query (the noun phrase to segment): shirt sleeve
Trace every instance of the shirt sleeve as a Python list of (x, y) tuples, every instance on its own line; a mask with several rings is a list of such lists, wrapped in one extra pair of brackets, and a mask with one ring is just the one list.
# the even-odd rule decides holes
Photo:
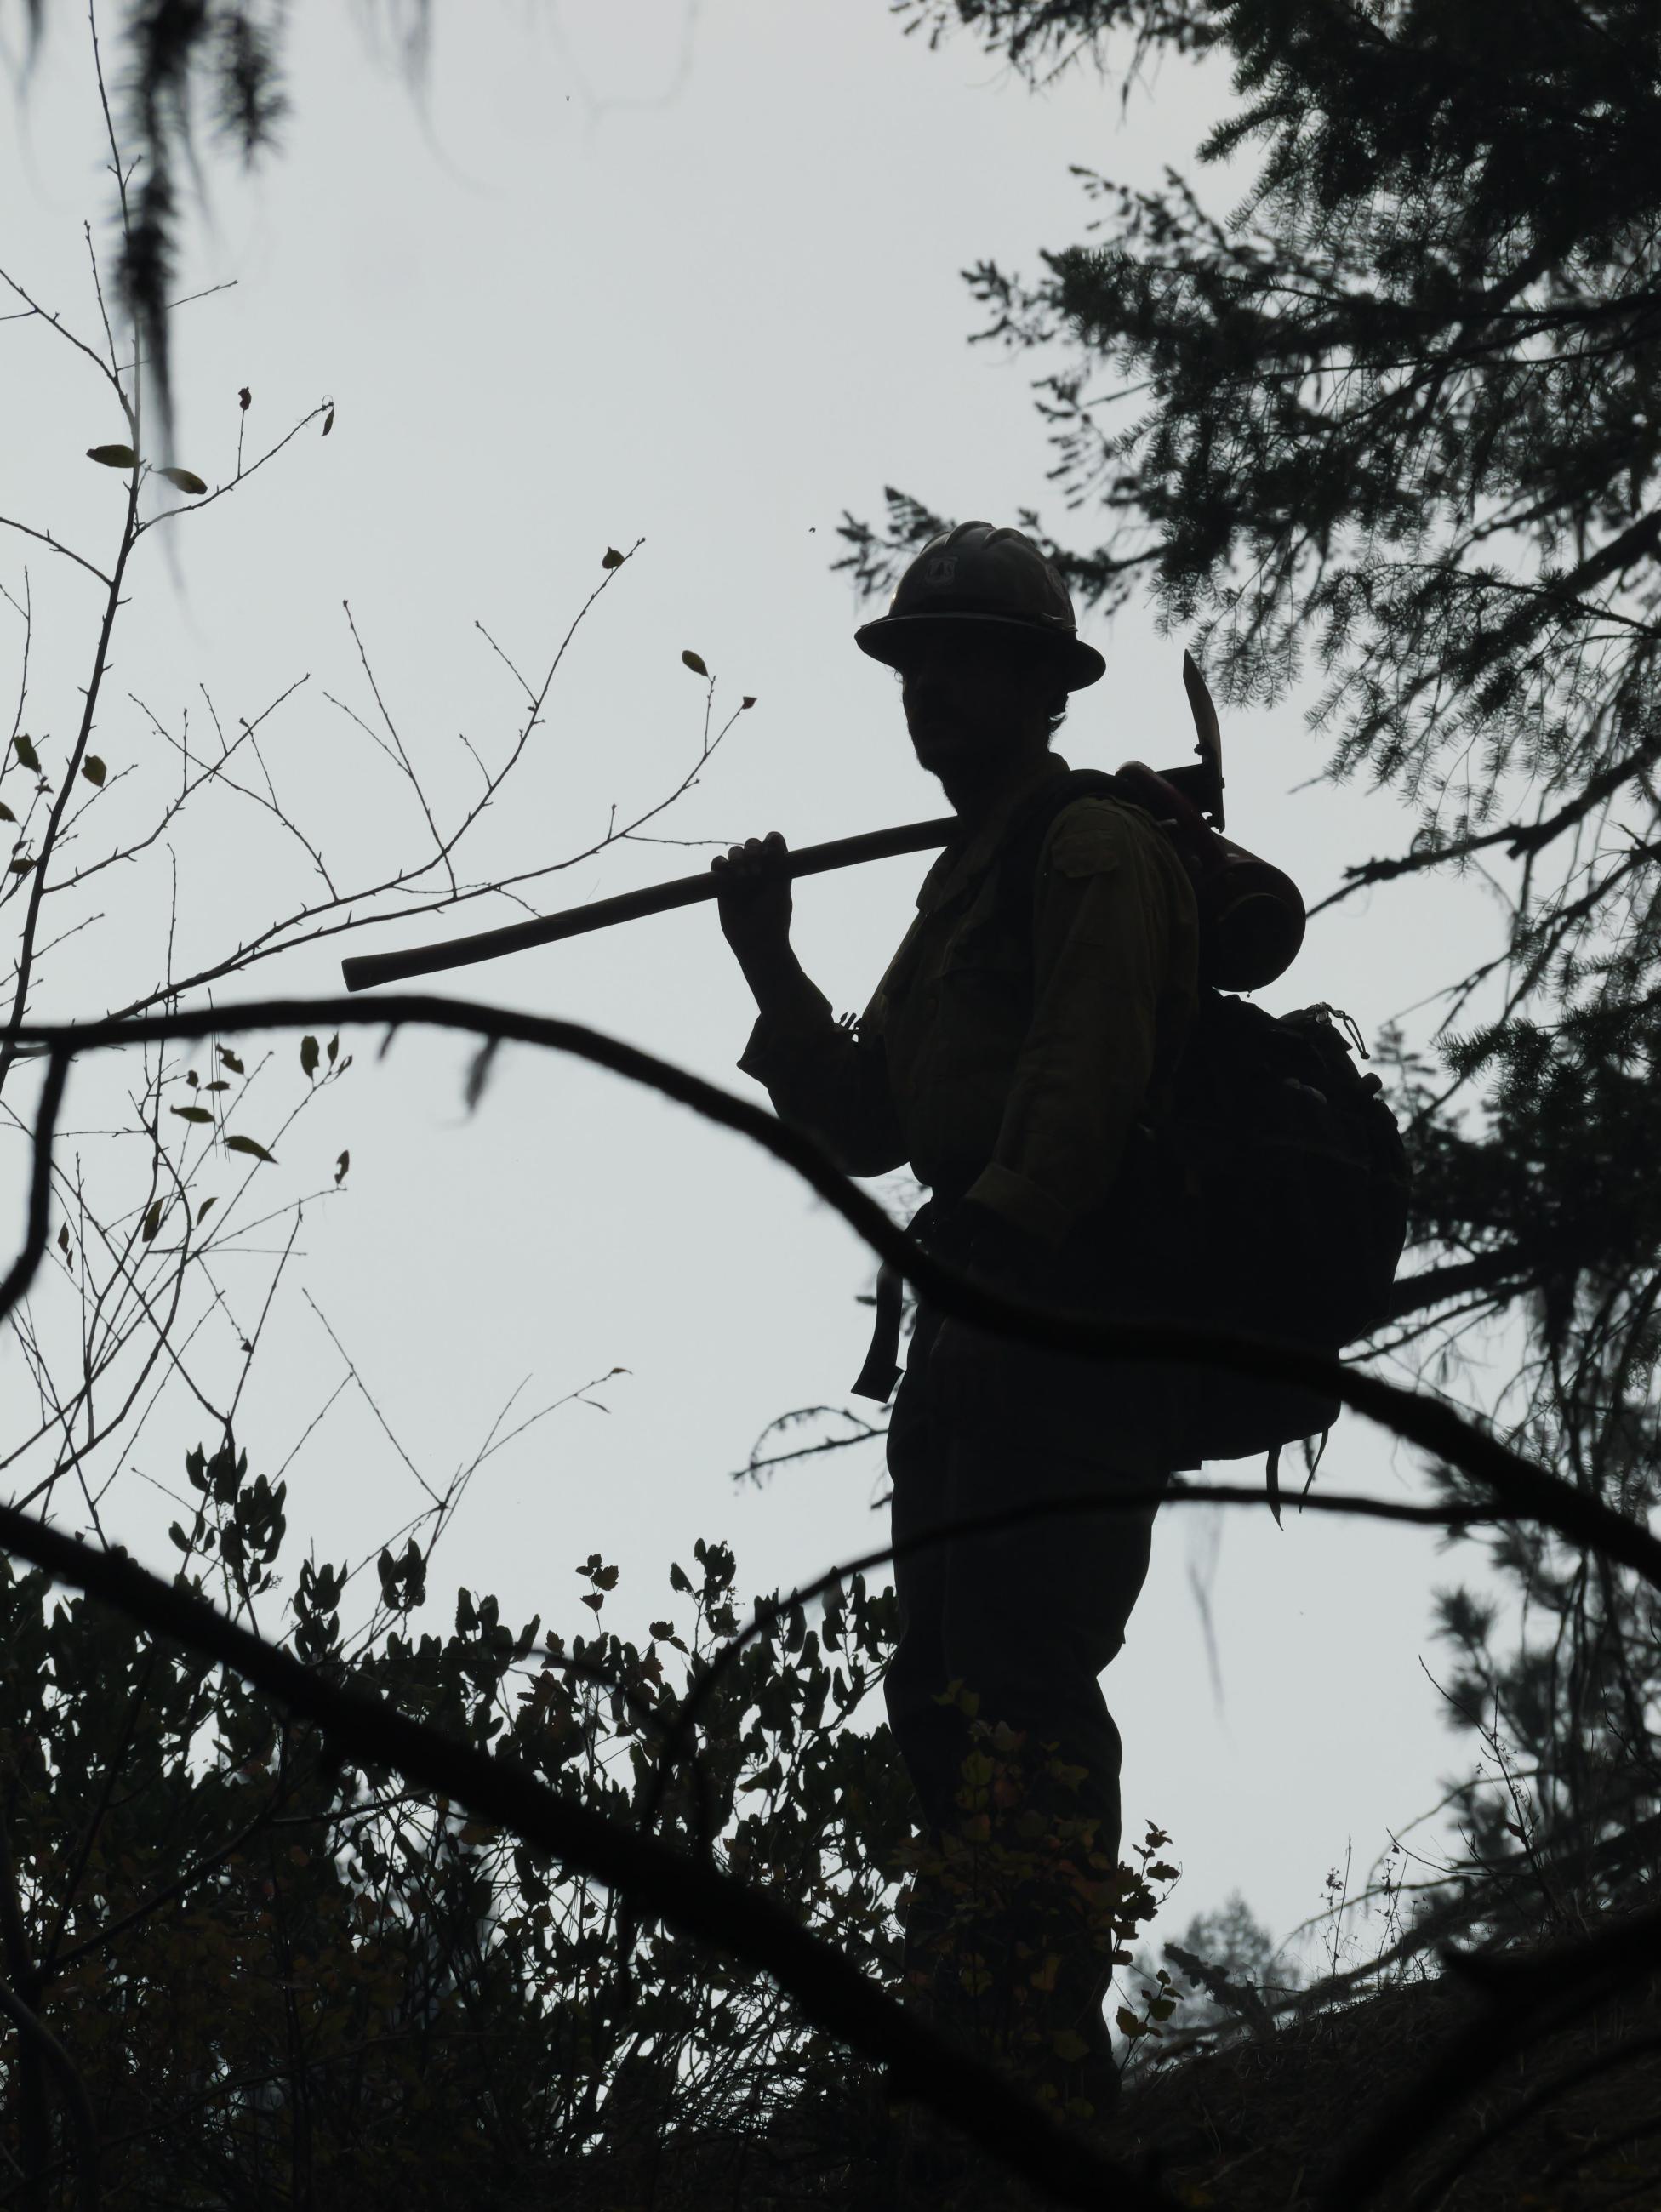
[(757, 1020), (738, 1066), (764, 1085), (780, 1118), (806, 1130), (823, 1144), (845, 1173), (861, 1177), (885, 1174), (904, 1164), (908, 1155), (890, 1091), (885, 1054), (881, 1041), (835, 1018), (829, 1001), (810, 983), (786, 1021)]
[(1117, 1174), (1129, 1137), (1158, 1076), (1173, 1062), (1197, 994), (1198, 921), (1192, 886), (1154, 825), (1113, 802), (1087, 800), (1065, 810), (1049, 839), (1036, 896), (1033, 1018), (1016, 1066), (994, 1156), (967, 1195), (977, 1204), (1051, 1249), (1104, 1201)]

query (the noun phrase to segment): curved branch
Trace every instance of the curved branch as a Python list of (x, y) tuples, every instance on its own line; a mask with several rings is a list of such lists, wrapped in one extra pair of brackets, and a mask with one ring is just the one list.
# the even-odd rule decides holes
[(49, 1227), (53, 1147), (68, 1070), (68, 1053), (53, 1048), (43, 1078), (33, 1139), (33, 1151), (32, 1181), (25, 1237), (17, 1257), (0, 1283), (0, 1321), (3, 1319), (27, 1292), (46, 1249)]
[(112, 584), (112, 579), (93, 563), (52, 536), (51, 532), (39, 530), (8, 516), (0, 516), (0, 526), (9, 527), (33, 538), (84, 568), (108, 588)]
[(1661, 1589), (1661, 1540), (1598, 1500), (1548, 1473), (1436, 1399), (1386, 1382), (1334, 1357), (1255, 1336), (1165, 1322), (1104, 1322), (1091, 1315), (1032, 1306), (973, 1283), (919, 1249), (806, 1133), (677, 1066), (578, 1023), (423, 994), (397, 994), (376, 1000), (373, 1012), (354, 997), (270, 1000), (67, 1025), (20, 1026), (16, 1042), (58, 1054), (260, 1030), (415, 1024), (567, 1052), (623, 1075), (752, 1140), (793, 1169), (862, 1239), (943, 1313), (1004, 1338), (1090, 1357), (1210, 1365), (1229, 1373), (1284, 1382), (1336, 1399), (1487, 1488), (1512, 1516), (1536, 1519), (1580, 1547), (1602, 1552)]

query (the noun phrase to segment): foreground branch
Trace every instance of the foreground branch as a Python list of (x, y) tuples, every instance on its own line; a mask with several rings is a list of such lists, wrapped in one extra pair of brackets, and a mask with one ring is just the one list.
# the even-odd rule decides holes
[[(384, 1022), (391, 1030), (410, 1023), (567, 1052), (623, 1075), (749, 1139), (794, 1169), (880, 1258), (890, 1261), (940, 1312), (1002, 1337), (1086, 1356), (1205, 1365), (1330, 1395), (1485, 1487), (1511, 1518), (1532, 1520), (1631, 1569), (1661, 1589), (1661, 1543), (1648, 1530), (1536, 1466), (1436, 1399), (1384, 1382), (1331, 1356), (1244, 1334), (1167, 1322), (1103, 1321), (1093, 1316), (1032, 1306), (995, 1293), (922, 1252), (808, 1135), (674, 1064), (575, 1022), (413, 993), (379, 1000), (372, 1013), (352, 998), (256, 1000), (235, 1006), (155, 1012), (74, 1025), (26, 1025), (17, 1042), (56, 1054), (267, 1030), (307, 1030)], [(31, 1223), (30, 1241), (6, 1285), (14, 1299), (45, 1255), (45, 1220)], [(11, 1301), (0, 1294), (0, 1318)]]

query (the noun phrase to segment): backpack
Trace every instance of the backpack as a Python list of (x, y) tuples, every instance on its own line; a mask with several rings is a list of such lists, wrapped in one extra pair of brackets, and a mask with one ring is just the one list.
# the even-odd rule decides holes
[[(1202, 984), (1194, 1024), (1175, 1074), (1169, 1104), (1140, 1125), (1102, 1224), (1119, 1258), (1116, 1272), (1136, 1282), (1136, 1301), (1118, 1305), (1123, 1316), (1165, 1319), (1267, 1336), (1334, 1355), (1384, 1321), (1407, 1230), (1409, 1176), (1404, 1145), (1377, 1075), (1360, 1072), (1354, 1053), (1366, 1054), (1353, 1020), (1323, 1003), (1279, 1015), (1205, 981), (1207, 914), (1202, 899)], [(1281, 1446), (1328, 1431), (1340, 1413), (1339, 1401), (1296, 1389), (1196, 1367), (1183, 1376), (1192, 1431), (1184, 1438), (1191, 1462), (1268, 1455), (1273, 1493)], [(1000, 856), (1007, 884), (1035, 888), (1043, 844), (1058, 814), (1081, 797), (1104, 795), (1141, 802), (1110, 775), (1082, 769), (1048, 783), (1013, 819)], [(1182, 823), (1166, 832), (1181, 846)], [(1035, 902), (1024, 898), (1028, 931)]]

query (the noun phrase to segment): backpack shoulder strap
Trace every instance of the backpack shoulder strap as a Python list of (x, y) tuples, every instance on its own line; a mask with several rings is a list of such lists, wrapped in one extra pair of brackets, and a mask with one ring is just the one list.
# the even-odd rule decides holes
[(1004, 884), (1012, 896), (1018, 887), (1029, 892), (1034, 884), (1041, 854), (1050, 830), (1061, 814), (1080, 799), (1090, 798), (1128, 799), (1118, 778), (1103, 770), (1073, 769), (1043, 784), (1014, 810), (998, 847), (998, 862)]

